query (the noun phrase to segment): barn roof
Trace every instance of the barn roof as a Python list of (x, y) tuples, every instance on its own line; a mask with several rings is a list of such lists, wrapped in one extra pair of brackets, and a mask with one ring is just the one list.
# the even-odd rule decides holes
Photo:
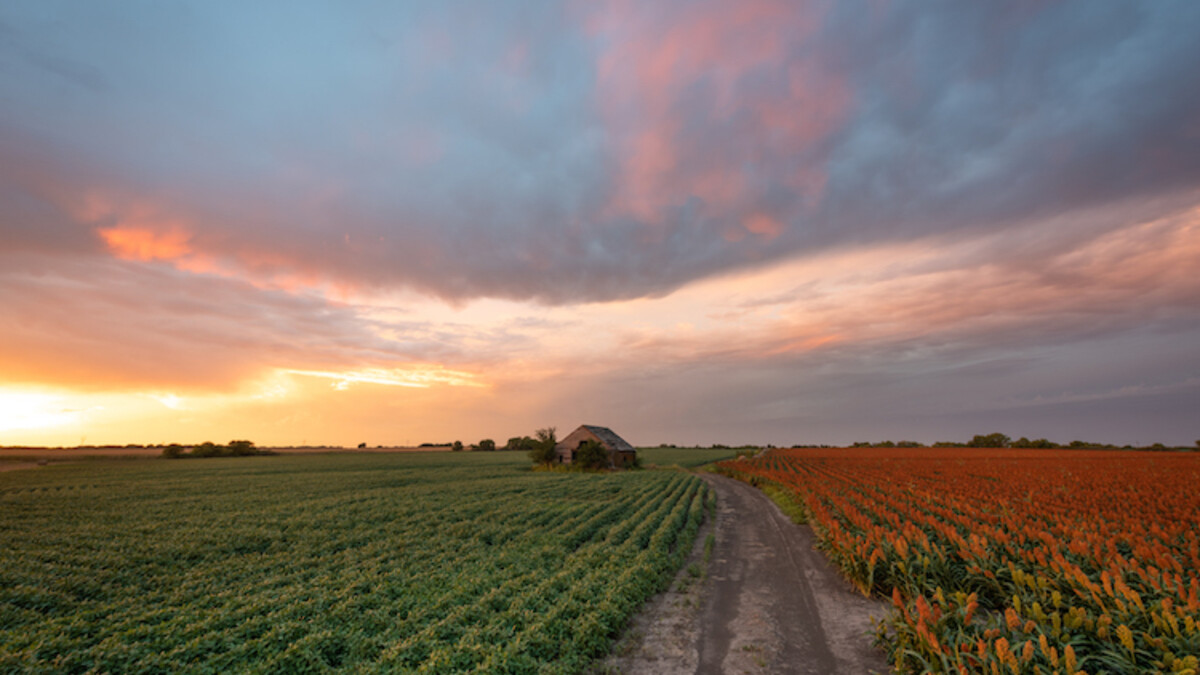
[(619, 451), (635, 451), (635, 448), (617, 434), (610, 429), (606, 427), (590, 425), (581, 425), (596, 436), (607, 446), (611, 449)]

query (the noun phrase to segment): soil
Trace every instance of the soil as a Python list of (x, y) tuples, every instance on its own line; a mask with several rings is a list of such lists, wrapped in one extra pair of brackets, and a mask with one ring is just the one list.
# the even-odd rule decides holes
[[(49, 464), (95, 459), (122, 458), (157, 458), (162, 456), (162, 447), (87, 447), (65, 448), (27, 447), (0, 447), (0, 472), (35, 468)], [(307, 454), (400, 453), (450, 452), (450, 446), (416, 447), (389, 447), (351, 448), (309, 447), (273, 447), (263, 448), (282, 455)]]
[[(618, 642), (613, 654), (598, 665), (594, 672), (639, 675), (663, 674), (776, 673), (865, 675), (891, 672), (883, 654), (872, 647), (874, 618), (884, 617), (888, 603), (863, 596), (847, 583), (814, 547), (815, 538), (810, 528), (793, 524), (765, 494), (743, 483), (710, 473), (703, 477), (718, 494), (717, 517), (699, 535), (695, 550), (669, 591), (652, 600)], [(710, 532), (716, 538), (710, 561), (704, 561), (703, 541)]]
[(0, 472), (20, 470), (34, 468), (40, 465), (36, 462), (16, 462), (0, 461)]

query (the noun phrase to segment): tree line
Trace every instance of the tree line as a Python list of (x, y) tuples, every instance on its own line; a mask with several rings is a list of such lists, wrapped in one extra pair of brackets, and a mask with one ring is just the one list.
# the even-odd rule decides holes
[[(956, 447), (1001, 448), (1054, 449), (1114, 449), (1159, 451), (1176, 450), (1193, 450), (1200, 449), (1200, 440), (1196, 440), (1196, 448), (1166, 446), (1160, 442), (1144, 446), (1123, 445), (1123, 446), (1079, 440), (1074, 440), (1068, 443), (1059, 443), (1042, 438), (1032, 440), (1024, 436), (1014, 440), (1006, 434), (998, 433), (974, 435), (971, 440), (964, 442), (942, 441), (936, 442), (929, 446), (918, 442), (908, 441), (855, 442), (851, 447)], [(814, 447), (815, 446), (797, 446), (792, 447)]]
[(233, 440), (225, 445), (219, 445), (208, 441), (191, 447), (190, 450), (179, 444), (169, 444), (163, 448), (162, 456), (169, 459), (252, 456), (275, 455), (273, 451), (256, 447), (252, 441), (246, 440)]

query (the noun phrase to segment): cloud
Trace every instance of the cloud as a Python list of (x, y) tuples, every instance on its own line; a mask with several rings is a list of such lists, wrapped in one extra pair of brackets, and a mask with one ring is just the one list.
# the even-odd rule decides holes
[[(172, 257), (184, 270), (197, 262), (261, 283), (414, 289), (456, 302), (485, 297), (564, 303), (665, 295), (690, 281), (772, 260), (872, 241), (903, 242), (956, 231), (992, 232), (1126, 201), (1189, 193), (1200, 177), (1200, 92), (1183, 85), (1200, 52), (1187, 27), (1200, 27), (1200, 10), (1190, 3), (926, 6), (755, 1), (744, 3), (627, 3), (386, 6), (339, 11), (314, 5), (227, 8), (197, 2), (137, 12), (121, 5), (12, 7), (0, 14), (8, 36), (0, 50), (7, 113), (0, 125), (4, 238), (26, 245), (130, 252), (112, 241), (151, 204), (159, 219), (136, 230), (145, 241), (172, 241), (186, 230), (190, 257)], [(111, 206), (101, 218), (82, 217), (80, 194)]]
[(161, 265), (5, 254), (0, 255), (0, 312), (15, 319), (0, 337), (0, 366), (5, 382), (63, 386), (82, 389), (121, 391), (158, 390), (231, 391), (272, 371), (288, 369), (334, 373), (347, 380), (362, 380), (373, 368), (390, 377), (425, 382), (463, 381), (471, 375), (443, 369), (437, 364), (463, 362), (470, 332), (455, 334), (452, 325), (434, 325), (419, 319), (378, 321), (356, 307), (317, 296), (256, 287), (241, 281), (181, 272)]
[[(155, 440), (203, 437), (236, 427), (290, 442), (361, 442), (338, 435), (351, 427), (389, 444), (405, 441), (395, 434), (482, 436), (514, 435), (539, 426), (606, 420), (645, 442), (838, 442), (900, 436), (932, 442), (983, 423), (1022, 435), (1088, 437), (1087, 410), (1125, 421), (1125, 431), (1107, 439), (1186, 441), (1187, 415), (1163, 425), (1161, 415), (1134, 417), (1152, 399), (1192, 396), (1199, 373), (1188, 370), (1200, 324), (1200, 290), (1194, 277), (1178, 272), (1200, 265), (1200, 211), (1190, 209), (1162, 218), (1108, 226), (1109, 233), (1077, 249), (1033, 226), (1001, 234), (862, 247), (814, 260), (793, 260), (687, 285), (668, 297), (550, 308), (530, 302), (476, 301), (458, 307), (402, 294), (360, 295), (348, 300), (259, 286), (213, 274), (184, 273), (158, 261), (73, 259), (23, 255), (0, 259), (0, 312), (17, 319), (0, 339), (0, 367), (7, 383), (95, 392), (77, 404), (94, 440), (102, 427), (115, 441), (129, 419), (154, 419)], [(1053, 426), (1044, 409), (1070, 407), (1069, 423)], [(172, 436), (170, 420), (188, 419)]]
[[(274, 420), (263, 429), (301, 425), (307, 438), (336, 415), (386, 429), (397, 405), (433, 421), (438, 404), (480, 421), (540, 426), (563, 415), (627, 418), (635, 436), (670, 428), (730, 436), (814, 428), (910, 429), (993, 414), (1031, 420), (1049, 405), (1075, 416), (1191, 394), (1200, 287), (1185, 271), (1199, 264), (1196, 217), (1200, 196), (1200, 89), (1189, 86), (1199, 54), (1200, 5), (1187, 2), (1007, 4), (746, 1), (637, 3), (615, 0), (585, 3), (211, 4), (34, 3), (0, 8), (0, 311), (11, 323), (0, 337), (0, 370), (6, 383), (133, 395), (129, 410), (202, 415), (196, 398), (223, 392)], [(360, 410), (370, 391), (388, 408)], [(253, 399), (276, 386), (293, 394)], [(300, 399), (322, 409), (298, 413)]]

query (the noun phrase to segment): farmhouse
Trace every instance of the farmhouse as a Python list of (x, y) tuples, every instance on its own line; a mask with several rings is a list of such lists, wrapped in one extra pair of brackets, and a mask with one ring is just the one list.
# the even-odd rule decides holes
[(569, 464), (574, 460), (576, 452), (580, 445), (587, 441), (596, 441), (609, 452), (610, 466), (614, 468), (623, 468), (634, 464), (636, 460), (636, 449), (609, 428), (591, 425), (581, 425), (555, 445), (557, 460), (563, 464)]

